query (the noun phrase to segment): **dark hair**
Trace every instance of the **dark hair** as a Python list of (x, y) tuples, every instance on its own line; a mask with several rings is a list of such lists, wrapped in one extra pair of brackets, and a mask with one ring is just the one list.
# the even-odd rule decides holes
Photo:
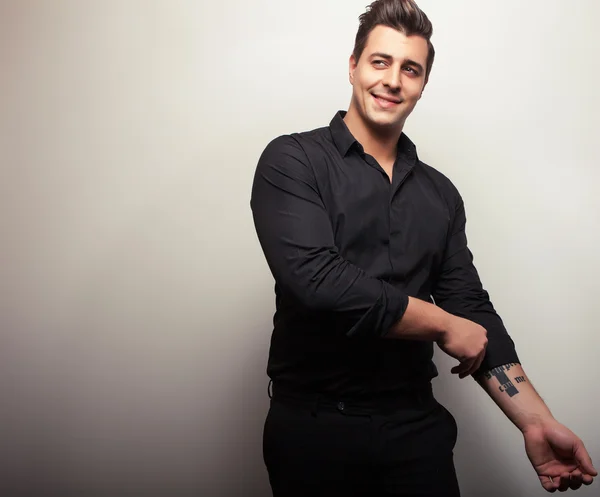
[(428, 42), (428, 53), (425, 76), (428, 78), (434, 61), (435, 51), (430, 39), (433, 33), (432, 24), (426, 15), (413, 0), (376, 0), (369, 5), (366, 10), (359, 18), (359, 26), (356, 36), (353, 54), (357, 63), (365, 47), (370, 32), (378, 25), (384, 25), (395, 29), (408, 36), (417, 35), (422, 37)]

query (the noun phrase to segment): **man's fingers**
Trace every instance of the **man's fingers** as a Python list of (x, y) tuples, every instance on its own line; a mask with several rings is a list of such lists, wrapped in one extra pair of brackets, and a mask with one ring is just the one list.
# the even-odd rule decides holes
[(480, 354), (473, 367), (469, 374), (472, 374), (476, 372), (480, 367), (485, 357), (485, 348)]
[(470, 367), (463, 372), (460, 373), (459, 376), (461, 379), (473, 374), (474, 373), (478, 370), (485, 356), (485, 351), (482, 351), (471, 363)]
[(558, 481), (552, 481), (551, 477), (544, 476), (540, 476), (540, 480), (542, 485), (545, 490), (552, 493), (557, 491), (558, 486)]
[(572, 473), (571, 472), (569, 485), (572, 490), (576, 490), (580, 488), (582, 486), (583, 482), (583, 476), (580, 470), (576, 469)]
[(464, 371), (467, 363), (463, 362), (460, 363), (452, 368), (451, 371), (454, 374), (458, 374)]
[(597, 476), (598, 474), (592, 463), (591, 459), (582, 441), (579, 441), (576, 446), (574, 451), (576, 459), (580, 469), (584, 472), (592, 476)]
[(476, 362), (473, 362), (469, 369), (460, 374), (459, 373), (459, 378), (462, 379), (470, 375), (474, 372), (475, 372), (477, 368), (476, 366)]
[(462, 361), (450, 371), (454, 374), (458, 374), (461, 379), (474, 373), (478, 370), (482, 363), (485, 357), (485, 347), (476, 357), (466, 360)]
[(454, 374), (458, 374), (460, 375), (470, 370), (471, 367), (474, 361), (473, 359), (462, 362), (453, 368), (452, 368), (451, 372)]
[(585, 474), (583, 474), (582, 477), (582, 483), (586, 485), (590, 485), (593, 483), (594, 479), (591, 475)]
[(559, 492), (563, 492), (569, 489), (570, 483), (570, 473), (566, 472), (560, 475), (560, 482), (558, 488)]

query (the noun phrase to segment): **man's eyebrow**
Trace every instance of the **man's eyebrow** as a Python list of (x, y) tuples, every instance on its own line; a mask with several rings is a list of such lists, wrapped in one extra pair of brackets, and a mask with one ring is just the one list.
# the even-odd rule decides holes
[[(403, 64), (407, 65), (412, 66), (416, 68), (422, 73), (424, 69), (423, 66), (419, 63), (411, 59), (406, 59)], [(388, 61), (392, 61), (394, 57), (390, 55), (382, 52), (373, 52), (370, 57), (378, 57), (384, 59)]]
[(388, 60), (393, 60), (393, 58), (391, 55), (381, 52), (375, 52), (371, 54), (371, 57), (377, 57), (382, 58)]

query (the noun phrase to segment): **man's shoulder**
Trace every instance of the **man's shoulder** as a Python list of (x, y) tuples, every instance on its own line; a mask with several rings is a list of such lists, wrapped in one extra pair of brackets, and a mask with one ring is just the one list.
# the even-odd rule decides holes
[(316, 162), (321, 162), (321, 159), (327, 156), (327, 150), (334, 145), (331, 136), (330, 128), (327, 126), (304, 131), (294, 132), (280, 135), (268, 142), (261, 155), (260, 161), (276, 159), (290, 158), (307, 166), (312, 165)]
[(274, 138), (267, 144), (266, 148), (278, 150), (281, 148), (285, 149), (290, 147), (300, 149), (304, 149), (308, 147), (312, 147), (318, 149), (332, 143), (330, 128), (326, 126), (321, 127), (309, 130), (289, 133), (280, 135)]

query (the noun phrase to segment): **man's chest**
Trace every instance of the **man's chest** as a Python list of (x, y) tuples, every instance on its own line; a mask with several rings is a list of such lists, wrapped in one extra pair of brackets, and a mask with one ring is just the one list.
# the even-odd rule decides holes
[(362, 260), (366, 257), (375, 257), (386, 253), (392, 257), (420, 258), (427, 255), (431, 256), (443, 253), (450, 227), (451, 217), (450, 208), (445, 199), (427, 178), (422, 178), (418, 171), (395, 170), (392, 183), (386, 175), (374, 170), (367, 170), (355, 175), (348, 174), (327, 179), (321, 182), (321, 196), (330, 219), (336, 245), (342, 256), (353, 261)]

